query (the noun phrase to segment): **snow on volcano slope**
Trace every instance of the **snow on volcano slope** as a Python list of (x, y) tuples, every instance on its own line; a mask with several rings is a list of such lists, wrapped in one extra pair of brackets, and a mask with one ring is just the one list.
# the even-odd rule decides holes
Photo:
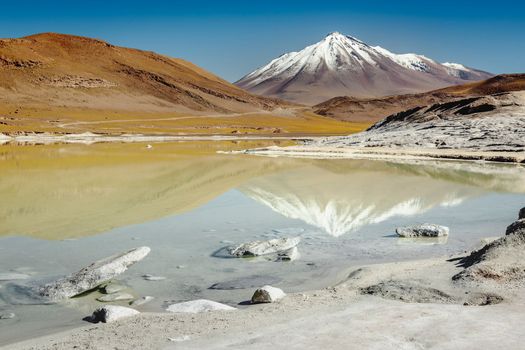
[(491, 74), (452, 63), (441, 64), (422, 55), (412, 54), (396, 54), (378, 46), (373, 47), (356, 38), (335, 32), (330, 34), (319, 42), (300, 51), (287, 53), (275, 59), (237, 81), (236, 85), (255, 93), (309, 104), (317, 103), (336, 96), (347, 95), (359, 97), (374, 97), (426, 91), (451, 85), (460, 84), (471, 81), (482, 80), (492, 76)]

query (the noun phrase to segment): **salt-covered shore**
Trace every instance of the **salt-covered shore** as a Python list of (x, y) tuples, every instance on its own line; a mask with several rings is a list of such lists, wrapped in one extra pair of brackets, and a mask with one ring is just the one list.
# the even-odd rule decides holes
[(46, 144), (61, 143), (82, 144), (105, 143), (109, 143), (113, 142), (118, 143), (148, 142), (194, 141), (206, 141), (251, 140), (287, 140), (292, 137), (286, 136), (243, 135), (152, 135), (132, 134), (112, 135), (98, 134), (87, 132), (86, 133), (72, 134), (34, 133), (18, 134), (8, 135), (0, 133), (0, 144), (12, 143), (21, 144)]
[(379, 122), (364, 132), (350, 135), (314, 139), (304, 145), (287, 147), (272, 147), (248, 150), (243, 153), (273, 156), (284, 156), (318, 158), (389, 159), (421, 159), (426, 158), (520, 163), (525, 163), (525, 92), (521, 91), (459, 100), (425, 107), (419, 107), (392, 115)]
[(441, 149), (419, 148), (401, 148), (379, 147), (370, 148), (364, 147), (334, 147), (314, 145), (301, 145), (284, 147), (274, 146), (252, 149), (241, 151), (233, 151), (229, 153), (271, 156), (281, 156), (303, 158), (334, 159), (367, 159), (390, 160), (421, 160), (430, 159), (453, 160), (497, 162), (510, 163), (525, 163), (525, 152), (505, 152), (485, 151), (461, 149)]
[(346, 278), (334, 286), (321, 290), (290, 294), (275, 303), (246, 305), (241, 299), (235, 310), (194, 313), (142, 313), (109, 323), (101, 323), (8, 346), (9, 349), (216, 349), (224, 348), (241, 349), (293, 348), (308, 349), (328, 348), (333, 349), (381, 349), (388, 348), (411, 349), (435, 348), (444, 349), (522, 349), (521, 325), (525, 320), (525, 298), (523, 291), (525, 284), (525, 210), (521, 209), (518, 220), (508, 227), (503, 237), (483, 240), (471, 253), (423, 260), (350, 267)]

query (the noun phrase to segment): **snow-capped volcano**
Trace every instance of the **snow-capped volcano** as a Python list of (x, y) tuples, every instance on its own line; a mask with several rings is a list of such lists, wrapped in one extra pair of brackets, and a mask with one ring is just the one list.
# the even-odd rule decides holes
[(396, 54), (378, 46), (371, 46), (353, 37), (334, 32), (326, 36), (323, 40), (300, 51), (287, 53), (281, 56), (237, 81), (236, 85), (255, 93), (305, 103), (317, 103), (336, 96), (349, 95), (357, 97), (374, 97), (426, 91), (451, 85), (462, 84), (466, 82), (486, 79), (493, 76), (489, 73), (472, 69), (456, 63), (441, 64), (422, 55), (412, 54)]

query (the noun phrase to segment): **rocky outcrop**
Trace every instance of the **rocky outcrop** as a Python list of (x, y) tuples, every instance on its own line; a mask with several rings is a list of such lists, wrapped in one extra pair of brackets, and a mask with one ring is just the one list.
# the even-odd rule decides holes
[(166, 310), (169, 312), (178, 313), (197, 313), (213, 311), (227, 311), (236, 310), (236, 308), (227, 305), (212, 301), (203, 299), (198, 299), (200, 300), (196, 300), (185, 302), (169, 305)]
[(389, 116), (376, 124), (364, 132), (342, 137), (332, 137), (313, 143), (308, 146), (329, 147), (368, 147), (444, 149), (460, 149), (490, 152), (525, 152), (525, 91), (520, 91), (486, 96), (465, 98), (450, 102), (433, 104), (429, 106), (412, 108)]
[(460, 282), (488, 283), (505, 288), (509, 286), (525, 286), (525, 219), (521, 219), (508, 226), (505, 236), (496, 240), (473, 252), (469, 255), (459, 260), (457, 264), (465, 269), (452, 277), (453, 281)]
[(405, 227), (401, 227), (396, 229), (396, 233), (401, 237), (409, 238), (432, 237), (439, 237), (448, 236), (449, 232), (449, 228), (447, 227), (434, 224), (422, 224), (420, 225), (411, 226)]
[(121, 319), (133, 316), (140, 314), (140, 312), (131, 308), (120, 306), (110, 305), (106, 305), (95, 310), (91, 316), (85, 318), (86, 321), (94, 323), (102, 322), (105, 323), (113, 322)]
[(150, 252), (150, 247), (140, 247), (128, 251), (124, 253), (116, 255), (97, 261), (82, 269), (76, 273), (45, 285), (38, 288), (38, 294), (44, 298), (53, 301), (57, 301), (75, 296), (93, 289), (119, 275), (128, 269), (128, 267), (141, 260)]
[(253, 304), (260, 303), (272, 303), (277, 301), (285, 297), (286, 295), (281, 289), (277, 288), (268, 285), (257, 289), (252, 296), (251, 301)]
[(291, 238), (285, 238), (273, 239), (266, 241), (256, 241), (242, 244), (236, 247), (232, 247), (229, 251), (230, 254), (237, 257), (249, 257), (273, 254), (284, 251), (288, 250), (298, 245), (300, 241), (300, 237), (295, 237)]
[(520, 233), (524, 234), (525, 232), (525, 219), (519, 219), (507, 227), (506, 231), (506, 235), (514, 234), (516, 233)]
[(525, 219), (525, 207), (521, 209), (519, 213), (518, 219)]

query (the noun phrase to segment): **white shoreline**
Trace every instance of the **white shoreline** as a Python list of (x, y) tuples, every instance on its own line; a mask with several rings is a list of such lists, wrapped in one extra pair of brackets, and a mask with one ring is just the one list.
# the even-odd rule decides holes
[(40, 134), (6, 135), (0, 133), (0, 144), (12, 143), (23, 144), (47, 144), (60, 143), (83, 144), (106, 143), (131, 143), (152, 142), (191, 141), (218, 141), (259, 140), (271, 140), (314, 139), (315, 137), (272, 136), (259, 135), (252, 134), (248, 135), (157, 135), (128, 134), (116, 135), (105, 135), (86, 132), (79, 134), (52, 134), (44, 133)]
[(506, 152), (459, 149), (441, 149), (419, 148), (397, 148), (375, 147), (361, 148), (363, 147), (337, 147), (315, 146), (301, 145), (284, 147), (275, 146), (237, 151), (232, 151), (227, 153), (257, 155), (278, 157), (281, 156), (301, 158), (332, 159), (365, 159), (388, 160), (446, 160), (473, 161), (515, 163), (525, 164), (525, 152)]

